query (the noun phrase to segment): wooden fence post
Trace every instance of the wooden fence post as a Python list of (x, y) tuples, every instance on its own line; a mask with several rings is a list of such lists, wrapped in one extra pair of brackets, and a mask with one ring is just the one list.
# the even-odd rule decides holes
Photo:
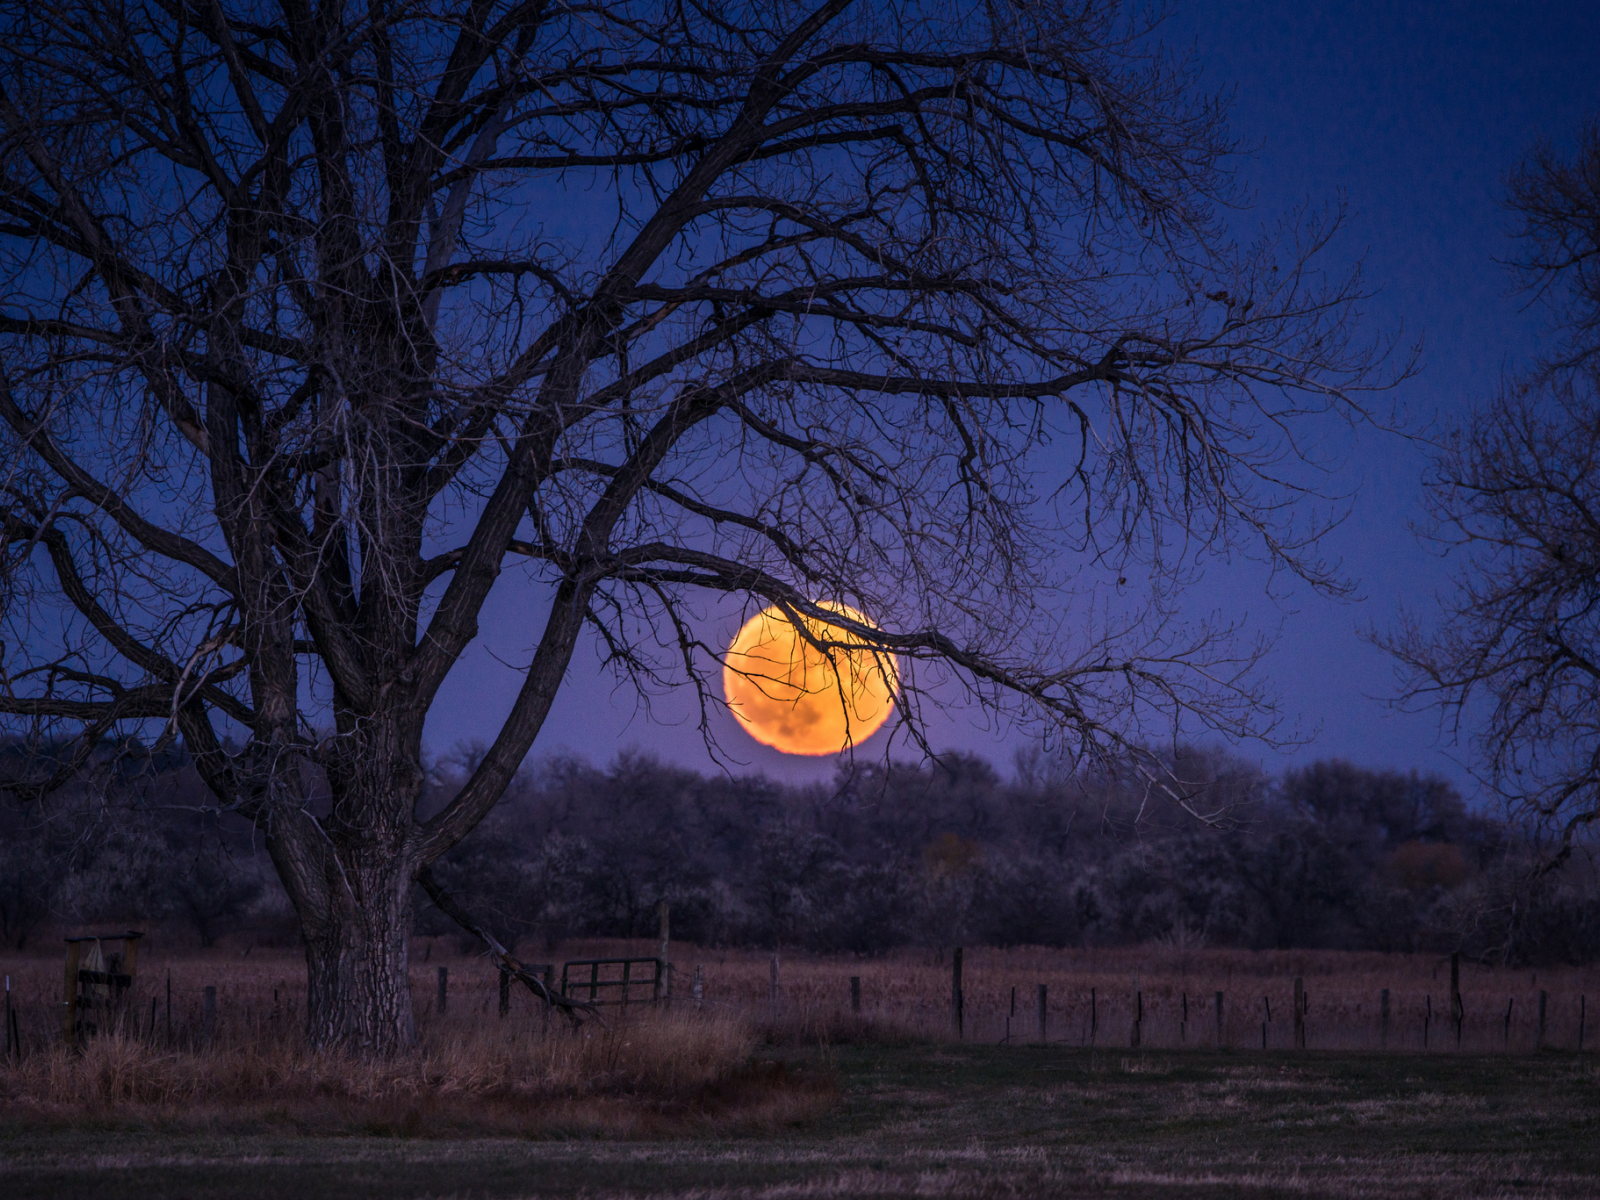
[(1218, 989), (1215, 993), (1215, 1011), (1216, 1045), (1218, 1049), (1223, 1048), (1223, 1041), (1224, 1023), (1223, 1019), (1224, 1003), (1224, 992)]
[(1503, 1047), (1509, 1049), (1509, 1034), (1514, 1006), (1514, 997), (1510, 997), (1504, 1020), (1503, 1037)]
[(1430, 1026), (1432, 1017), (1431, 1004), (1431, 994), (1425, 994), (1425, 1010), (1423, 1026), (1423, 1048), (1425, 1051), (1428, 1047)]
[(1464, 1006), (1460, 990), (1460, 956), (1458, 952), (1451, 955), (1451, 1018), (1455, 1026), (1457, 1049), (1461, 1045), (1464, 1020)]
[(1389, 1033), (1390, 1013), (1390, 990), (1384, 987), (1381, 991), (1380, 1002), (1380, 1049), (1387, 1049)]
[(81, 942), (72, 941), (68, 943), (65, 967), (62, 1018), (62, 1028), (63, 1038), (69, 1045), (75, 1042), (76, 1033), (78, 998), (78, 977), (81, 961)]
[(671, 992), (670, 956), (670, 913), (669, 902), (664, 899), (659, 902), (659, 956), (660, 998), (664, 1001), (670, 1002)]
[(1091, 987), (1091, 995), (1089, 1041), (1091, 1048), (1095, 1046), (1097, 1035), (1097, 996), (1096, 989)]
[(704, 985), (703, 968), (700, 964), (695, 964), (692, 985), (692, 997), (697, 1009), (701, 1008), (703, 1004)]
[(1293, 1038), (1295, 1048), (1303, 1050), (1306, 1045), (1305, 1013), (1306, 999), (1302, 977), (1295, 977), (1294, 982), (1293, 1009)]
[(448, 966), (440, 966), (437, 970), (437, 989), (436, 1010), (437, 1014), (442, 1015), (446, 1012), (448, 999)]
[(1130, 1047), (1135, 1049), (1140, 1048), (1142, 1039), (1142, 990), (1136, 990), (1134, 994), (1135, 1006), (1135, 1012), (1131, 1032)]
[(1047, 1044), (1047, 986), (1040, 982), (1037, 989), (1037, 1010), (1039, 1041), (1041, 1045)]
[[(136, 971), (139, 947), (141, 938), (137, 936), (123, 938), (123, 944), (121, 972), (130, 977), (130, 981), (135, 977)], [(245, 953), (248, 954), (248, 948)]]
[(1546, 990), (1541, 989), (1539, 993), (1537, 1021), (1536, 1049), (1543, 1049), (1545, 1044), (1547, 1024), (1547, 1008), (1548, 994)]
[(952, 980), (951, 1005), (952, 1021), (956, 1037), (960, 1040), (964, 1035), (964, 1011), (962, 983), (963, 948), (958, 946), (954, 950), (952, 960)]
[(1264, 1007), (1264, 1019), (1262, 1025), (1262, 1049), (1266, 1050), (1268, 1046), (1268, 1027), (1270, 1023), (1270, 998), (1266, 996), (1263, 997)]
[(850, 1000), (852, 1013), (859, 1014), (861, 1010), (861, 979), (860, 975), (850, 976)]

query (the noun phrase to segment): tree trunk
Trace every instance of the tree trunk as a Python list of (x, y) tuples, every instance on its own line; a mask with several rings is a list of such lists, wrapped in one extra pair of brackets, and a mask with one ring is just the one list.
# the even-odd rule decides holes
[(392, 1055), (417, 1043), (409, 976), (409, 945), (412, 923), (410, 866), (385, 865), (362, 871), (354, 881), (358, 902), (333, 903), (324, 919), (308, 923), (302, 918), (308, 968), (307, 1031), (312, 1046), (342, 1048), (365, 1057)]
[(415, 1046), (417, 1039), (409, 977), (409, 944), (413, 921), (413, 855), (389, 838), (354, 838), (342, 845), (303, 811), (277, 824), (266, 841), (299, 918), (308, 967), (307, 1036), (313, 1048), (343, 1050), (361, 1057), (389, 1056)]

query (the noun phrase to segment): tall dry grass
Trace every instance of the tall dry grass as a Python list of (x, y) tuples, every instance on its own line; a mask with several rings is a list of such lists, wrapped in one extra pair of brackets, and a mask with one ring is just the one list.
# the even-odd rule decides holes
[[(836, 1089), (823, 1075), (790, 1072), (753, 1059), (758, 1036), (745, 1018), (724, 1008), (610, 1008), (575, 1031), (523, 992), (506, 1018), (497, 1016), (498, 976), (479, 959), (443, 955), (451, 969), (448, 1009), (437, 1012), (431, 965), (420, 966), (413, 977), (420, 1045), (414, 1053), (368, 1062), (309, 1049), (299, 1008), (304, 984), (303, 965), (286, 953), (258, 953), (249, 958), (219, 954), (146, 958), (132, 996), (113, 1028), (73, 1049), (62, 1043), (58, 1021), (61, 965), (42, 958), (1, 960), (23, 1021), (23, 1054), (0, 1066), (0, 1120), (49, 1124), (131, 1121), (177, 1127), (255, 1127), (264, 1122), (320, 1133), (369, 1132), (402, 1134), (600, 1132), (621, 1136), (689, 1124), (772, 1126), (812, 1115), (831, 1104)], [(201, 998), (206, 985), (218, 988), (216, 1021), (206, 1036)], [(173, 989), (172, 1024), (168, 1034), (166, 989), (169, 971)]]
[(28, 1056), (0, 1076), (0, 1103), (112, 1107), (127, 1104), (175, 1109), (223, 1101), (281, 1103), (314, 1097), (353, 1100), (479, 1097), (536, 1099), (587, 1094), (644, 1094), (659, 1097), (684, 1097), (731, 1077), (748, 1063), (755, 1041), (743, 1023), (727, 1015), (640, 1010), (604, 1023), (591, 1022), (574, 1032), (562, 1025), (545, 1030), (460, 1023), (432, 1025), (416, 1053), (372, 1061), (311, 1052), (298, 1032), (286, 1029), (277, 1037), (232, 1036), (204, 1048), (167, 1049), (155, 1041), (120, 1031), (87, 1039), (78, 1051), (58, 1043)]
[[(780, 955), (778, 993), (771, 994), (771, 954), (674, 946), (673, 1007), (616, 1009), (574, 1034), (519, 987), (507, 1018), (498, 1017), (498, 974), (490, 963), (439, 939), (418, 941), (413, 958), (413, 988), (421, 1045), (417, 1053), (390, 1062), (360, 1063), (308, 1051), (302, 1034), (304, 963), (295, 952), (249, 947), (163, 954), (159, 945), (145, 947), (135, 988), (118, 1029), (73, 1054), (60, 1045), (59, 1015), (62, 961), (55, 953), (0, 957), (0, 970), (10, 976), (24, 1040), (23, 1055), (0, 1069), (0, 1115), (30, 1119), (277, 1120), (315, 1129), (604, 1129), (620, 1134), (683, 1119), (781, 1121), (821, 1110), (833, 1094), (827, 1081), (755, 1067), (759, 1044), (953, 1039), (950, 957), (921, 949), (870, 959)], [(1482, 1053), (1577, 1048), (1581, 1018), (1585, 1049), (1599, 1040), (1600, 968), (1513, 970), (1462, 963), (1463, 1023), (1459, 1044), (1449, 1018), (1449, 959), (1443, 956), (1293, 951), (1245, 952), (1155, 946), (1096, 950), (966, 948), (964, 955), (964, 1039), (1027, 1042), (1038, 1040), (1037, 987), (1047, 986), (1046, 1038), (1067, 1045), (1129, 1046), (1138, 1002), (1142, 1046), (1164, 1050), (1291, 1047), (1293, 980), (1305, 981), (1307, 1044), (1312, 1049), (1380, 1049), (1380, 992), (1390, 990), (1389, 1050)], [(592, 940), (557, 947), (552, 960), (653, 954), (654, 943)], [(218, 989), (216, 1024), (209, 1039), (203, 1033), (202, 998), (207, 985)], [(449, 968), (449, 1005), (437, 1012), (435, 971)], [(861, 1012), (850, 1011), (850, 976), (861, 977)], [(1544, 1036), (1538, 1030), (1539, 992), (1546, 992)], [(697, 967), (703, 984), (698, 1002), (691, 992)], [(1215, 993), (1225, 997), (1219, 1036)]]

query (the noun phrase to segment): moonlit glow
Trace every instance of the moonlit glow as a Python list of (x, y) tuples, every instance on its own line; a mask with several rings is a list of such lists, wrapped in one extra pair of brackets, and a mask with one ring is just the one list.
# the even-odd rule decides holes
[[(827, 652), (807, 641), (778, 607), (769, 607), (743, 625), (725, 657), (723, 677), (728, 706), (745, 730), (758, 741), (789, 754), (832, 755), (867, 738), (881, 726), (892, 711), (897, 672), (891, 655), (873, 651), (842, 629), (811, 618), (802, 618), (812, 637), (828, 646)], [(842, 604), (824, 603), (819, 606), (859, 624), (876, 628), (864, 615)]]

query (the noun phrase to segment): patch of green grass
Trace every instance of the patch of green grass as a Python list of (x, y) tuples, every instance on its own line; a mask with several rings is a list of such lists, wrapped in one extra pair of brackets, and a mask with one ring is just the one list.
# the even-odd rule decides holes
[(129, 1128), (0, 1131), (0, 1194), (15, 1200), (83, 1194), (110, 1185), (116, 1197), (407, 1199), (412, 1197), (623, 1196), (765, 1197), (868, 1196), (1348, 1197), (1591, 1196), (1600, 1191), (1600, 1074), (1588, 1059), (1569, 1055), (1501, 1057), (1083, 1051), (1047, 1047), (923, 1046), (845, 1048), (791, 1056), (802, 1073), (831, 1069), (841, 1085), (841, 1100), (827, 1116), (801, 1126), (746, 1134), (623, 1140), (576, 1135), (530, 1140), (460, 1136), (308, 1136), (277, 1130), (200, 1134)]

